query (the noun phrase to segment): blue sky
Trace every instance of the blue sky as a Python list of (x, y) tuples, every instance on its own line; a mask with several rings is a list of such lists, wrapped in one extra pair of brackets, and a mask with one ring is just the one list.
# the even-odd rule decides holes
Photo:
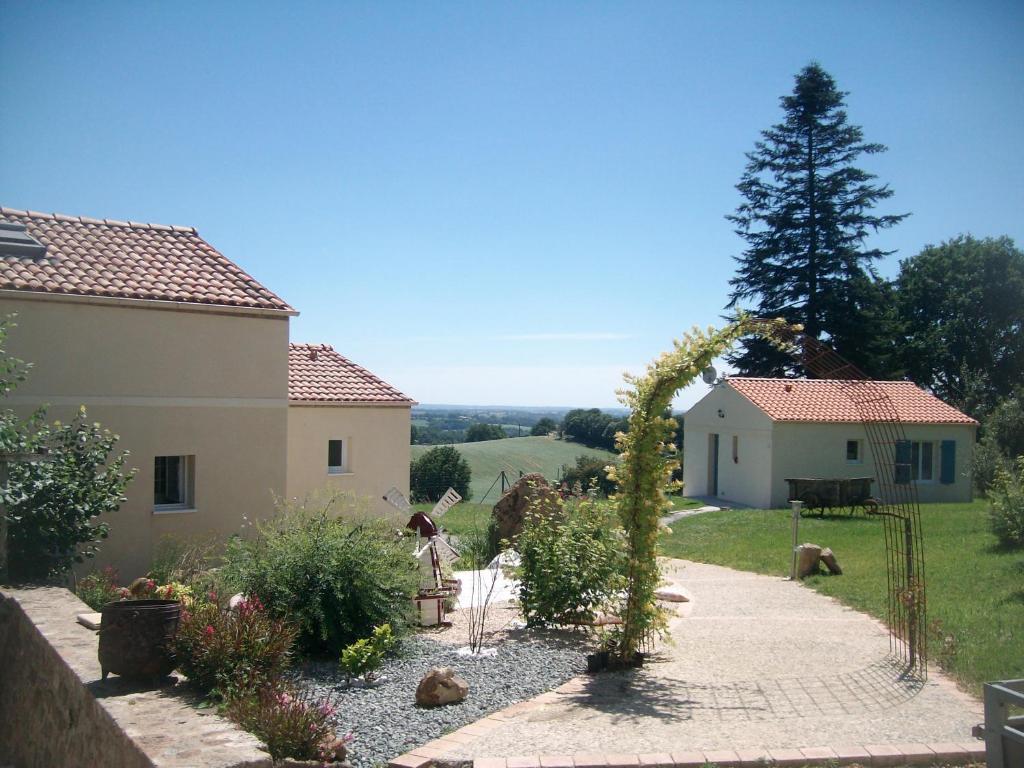
[[(0, 104), (0, 203), (11, 207), (196, 226), (206, 239), (302, 312), (292, 323), (292, 340), (328, 342), (425, 403), (612, 406), (624, 370), (638, 371), (689, 326), (719, 322), (740, 242), (724, 218), (739, 202), (734, 187), (759, 131), (780, 120), (779, 100), (802, 65), (817, 59), (847, 92), (850, 118), (890, 151), (861, 163), (896, 191), (880, 211), (914, 215), (876, 241), (899, 252), (879, 267), (888, 276), (921, 247), (966, 232), (1024, 239), (1024, 5), (1018, 2), (488, 3), (0, 2)], [(683, 407), (705, 391), (702, 384), (679, 398)]]

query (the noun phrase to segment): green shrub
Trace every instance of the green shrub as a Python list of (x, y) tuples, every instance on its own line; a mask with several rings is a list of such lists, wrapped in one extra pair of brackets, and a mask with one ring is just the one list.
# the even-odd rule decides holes
[[(336, 658), (343, 647), (370, 634), (374, 627), (389, 623), (396, 633), (401, 633), (413, 619), (413, 600), (419, 585), (419, 571), (408, 541), (400, 538), (389, 521), (378, 518), (361, 518), (352, 501), (338, 495), (324, 500), (315, 499), (302, 504), (283, 507), (274, 518), (258, 525), (255, 541), (234, 540), (227, 548), (221, 573), (227, 583), (247, 595), (259, 597), (274, 615), (290, 617), (298, 629), (300, 646), (308, 652), (327, 653)], [(354, 519), (330, 517), (328, 513), (335, 504)]]
[(316, 701), (308, 691), (269, 686), (258, 691), (234, 698), (228, 703), (226, 714), (246, 730), (254, 734), (264, 743), (274, 760), (290, 759), (330, 762), (345, 760), (346, 746), (351, 740), (351, 735), (336, 740), (330, 721), (336, 710), (332, 703)]
[(109, 565), (100, 571), (93, 572), (78, 580), (75, 586), (75, 594), (92, 609), (98, 612), (105, 603), (120, 600), (123, 596), (123, 590), (118, 584), (119, 576), (117, 570)]
[(516, 539), (516, 548), (522, 561), (516, 573), (520, 581), (520, 600), (525, 620), (532, 626), (592, 621), (596, 613), (614, 609), (618, 594), (625, 586), (625, 551), (624, 536), (613, 510), (589, 500), (566, 504), (563, 516), (544, 516), (532, 511), (528, 513), (523, 529)]
[(427, 451), (411, 463), (410, 472), (410, 489), (414, 501), (437, 501), (451, 487), (464, 498), (468, 497), (471, 478), (471, 470), (468, 463), (458, 450), (451, 446), (438, 446)]
[(261, 688), (274, 685), (289, 663), (297, 631), (284, 621), (270, 616), (257, 597), (242, 601), (234, 610), (223, 611), (214, 603), (198, 602), (189, 609), (183, 609), (174, 645), (178, 668), (201, 690), (224, 699), (250, 694)]
[(606, 468), (610, 462), (600, 457), (581, 455), (576, 458), (575, 466), (563, 465), (561, 469), (561, 480), (573, 488), (577, 483), (584, 491), (591, 488), (597, 488), (602, 495), (608, 497), (616, 492), (616, 483), (608, 478)]
[(991, 529), (1002, 545), (1010, 547), (1024, 546), (1024, 456), (1019, 456), (1012, 471), (1004, 468), (997, 471), (989, 492)]
[(350, 683), (352, 677), (363, 677), (365, 681), (371, 679), (374, 673), (381, 665), (385, 657), (394, 647), (396, 640), (389, 624), (385, 624), (374, 629), (371, 637), (358, 640), (341, 651), (340, 665)]

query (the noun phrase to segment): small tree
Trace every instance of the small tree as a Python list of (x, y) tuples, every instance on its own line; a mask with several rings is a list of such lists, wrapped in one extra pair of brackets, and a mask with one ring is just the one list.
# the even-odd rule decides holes
[(543, 417), (533, 426), (530, 432), (531, 436), (546, 436), (558, 429), (558, 424), (552, 419), (548, 417)]
[(119, 436), (88, 420), (85, 409), (81, 408), (72, 422), (42, 426), (27, 442), (32, 446), (46, 446), (49, 452), (46, 461), (13, 464), (10, 468), (6, 502), (9, 544), (9, 568), (12, 578), (30, 581), (59, 575), (98, 553), (100, 542), (108, 536), (109, 525), (100, 517), (116, 511), (125, 500), (124, 492), (135, 471), (125, 472), (124, 467), (129, 452), (113, 453)]
[[(8, 469), (8, 483), (3, 495), (8, 541), (8, 570), (12, 580), (33, 581), (59, 576), (69, 570), (73, 564), (95, 556), (100, 542), (108, 536), (108, 525), (100, 516), (115, 511), (125, 501), (123, 493), (135, 473), (123, 471), (128, 452), (114, 453), (118, 437), (96, 423), (89, 423), (84, 407), (69, 424), (45, 425), (45, 410), (41, 408), (26, 420), (22, 420), (10, 409), (0, 410), (0, 451), (27, 453), (48, 452), (47, 460), (39, 462), (11, 464)], [(24, 378), (29, 366), (7, 354), (5, 341), (13, 323), (11, 318), (0, 320), (0, 394), (7, 395)]]
[(468, 462), (464, 459), (457, 449), (451, 446), (439, 446), (429, 450), (412, 462), (410, 474), (410, 488), (414, 501), (436, 501), (451, 487), (464, 498), (468, 498), (471, 472)]

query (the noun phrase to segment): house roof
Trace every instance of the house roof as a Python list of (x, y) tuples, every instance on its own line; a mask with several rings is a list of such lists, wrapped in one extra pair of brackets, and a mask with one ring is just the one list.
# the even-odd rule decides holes
[(796, 379), (729, 377), (724, 382), (745, 397), (775, 421), (824, 422), (859, 422), (864, 419), (848, 395), (852, 385), (880, 387), (892, 403), (901, 422), (915, 424), (978, 424), (975, 420), (922, 389), (911, 381), (886, 381), (856, 382), (828, 379)]
[(52, 294), (163, 301), (295, 312), (288, 304), (258, 282), (201, 238), (194, 228), (41, 213), (0, 207), (0, 222), (24, 225), (26, 232), (46, 247), (45, 253), (33, 254), (0, 248), (0, 289)]
[(340, 355), (330, 345), (289, 343), (289, 399), (293, 401), (342, 404), (349, 403), (414, 406), (414, 401), (369, 371)]

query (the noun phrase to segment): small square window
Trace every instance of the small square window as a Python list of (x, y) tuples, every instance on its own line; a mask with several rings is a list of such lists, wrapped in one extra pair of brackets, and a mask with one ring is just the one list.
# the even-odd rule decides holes
[(336, 474), (345, 472), (345, 457), (344, 444), (342, 440), (328, 440), (328, 472)]
[(154, 460), (154, 511), (178, 511), (192, 508), (194, 504), (194, 480), (195, 456), (157, 456)]
[(861, 441), (857, 440), (846, 440), (846, 459), (847, 463), (858, 464), (862, 462), (861, 453)]

